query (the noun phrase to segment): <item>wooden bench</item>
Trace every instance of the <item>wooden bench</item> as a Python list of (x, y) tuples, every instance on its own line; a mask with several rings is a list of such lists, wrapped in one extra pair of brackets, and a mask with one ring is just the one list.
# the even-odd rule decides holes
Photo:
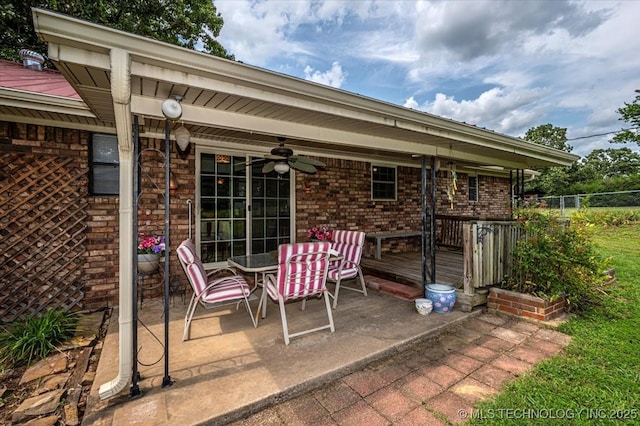
[(381, 259), (382, 241), (387, 239), (402, 238), (406, 238), (420, 236), (422, 235), (422, 231), (397, 231), (395, 232), (367, 234), (365, 239), (375, 239), (376, 244), (375, 259)]

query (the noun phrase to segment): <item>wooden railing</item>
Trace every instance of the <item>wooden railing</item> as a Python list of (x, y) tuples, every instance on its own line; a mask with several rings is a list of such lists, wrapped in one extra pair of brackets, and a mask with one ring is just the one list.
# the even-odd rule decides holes
[[(462, 250), (463, 248), (463, 226), (464, 224), (481, 220), (479, 217), (461, 216), (436, 215), (436, 244), (440, 247), (456, 248)], [(499, 222), (501, 219), (482, 218), (483, 221)]]
[(520, 229), (514, 221), (478, 221), (463, 224), (464, 280), (464, 289), (466, 294), (473, 294), (475, 288), (483, 287), (498, 284), (511, 273), (512, 265), (513, 251), (520, 236)]

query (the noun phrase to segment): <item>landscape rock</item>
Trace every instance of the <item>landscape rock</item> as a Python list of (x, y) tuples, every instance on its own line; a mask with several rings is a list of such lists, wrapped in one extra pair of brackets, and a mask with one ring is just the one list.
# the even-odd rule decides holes
[(23, 422), (31, 417), (35, 417), (51, 413), (57, 409), (63, 394), (66, 390), (60, 389), (30, 398), (26, 399), (14, 412), (12, 416), (12, 423), (18, 423)]
[(64, 405), (64, 411), (65, 423), (66, 425), (75, 426), (80, 424), (78, 409), (78, 406), (75, 404)]
[(67, 357), (65, 353), (59, 353), (42, 360), (27, 369), (20, 380), (20, 384), (24, 384), (36, 379), (55, 374), (63, 372), (67, 370)]
[(36, 389), (35, 391), (35, 395), (42, 394), (54, 390), (63, 388), (71, 375), (71, 372), (67, 371), (68, 372), (48, 376), (44, 377), (42, 381)]
[(59, 416), (55, 415), (51, 415), (53, 416), (42, 417), (30, 420), (25, 423), (22, 423), (22, 426), (52, 426), (56, 425), (59, 419)]

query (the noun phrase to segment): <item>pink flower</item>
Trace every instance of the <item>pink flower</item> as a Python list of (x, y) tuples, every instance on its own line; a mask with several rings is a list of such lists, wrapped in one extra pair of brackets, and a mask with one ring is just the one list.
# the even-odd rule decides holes
[(321, 225), (319, 226), (314, 226), (308, 230), (307, 234), (308, 238), (323, 241), (327, 241), (332, 239), (332, 233), (326, 225)]
[(165, 250), (165, 240), (164, 236), (159, 236), (155, 234), (156, 233), (146, 237), (144, 233), (140, 233), (138, 237), (138, 241), (137, 254), (155, 254), (162, 255)]

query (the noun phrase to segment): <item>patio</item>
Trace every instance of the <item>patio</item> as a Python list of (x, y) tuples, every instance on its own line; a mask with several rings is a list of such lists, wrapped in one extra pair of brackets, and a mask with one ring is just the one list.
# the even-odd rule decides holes
[[(191, 341), (181, 342), (186, 305), (178, 298), (173, 298), (170, 309), (169, 352), (169, 373), (175, 384), (166, 388), (161, 387), (164, 375), (163, 346), (163, 306), (159, 299), (148, 299), (139, 312), (140, 325), (138, 332), (140, 387), (142, 398), (130, 399), (128, 386), (120, 395), (104, 401), (98, 399), (98, 386), (116, 377), (118, 369), (118, 312), (114, 311), (105, 340), (83, 424), (122, 424), (126, 423), (165, 424), (226, 423), (246, 416), (342, 377), (376, 360), (386, 358), (415, 343), (433, 336), (480, 313), (455, 311), (450, 314), (432, 314), (426, 317), (416, 314), (413, 303), (371, 290), (368, 297), (349, 291), (341, 292), (340, 303), (334, 313), (336, 332), (321, 331), (293, 339), (288, 347), (284, 345), (278, 307), (270, 303), (267, 318), (260, 321), (258, 328), (253, 328), (247, 314), (242, 307), (236, 312), (234, 307), (212, 311), (198, 310), (191, 328)], [(288, 305), (287, 312), (291, 330), (323, 323), (327, 318), (322, 300), (310, 300), (305, 312), (299, 311), (300, 303)], [(253, 310), (258, 305), (256, 300), (251, 303)]]

